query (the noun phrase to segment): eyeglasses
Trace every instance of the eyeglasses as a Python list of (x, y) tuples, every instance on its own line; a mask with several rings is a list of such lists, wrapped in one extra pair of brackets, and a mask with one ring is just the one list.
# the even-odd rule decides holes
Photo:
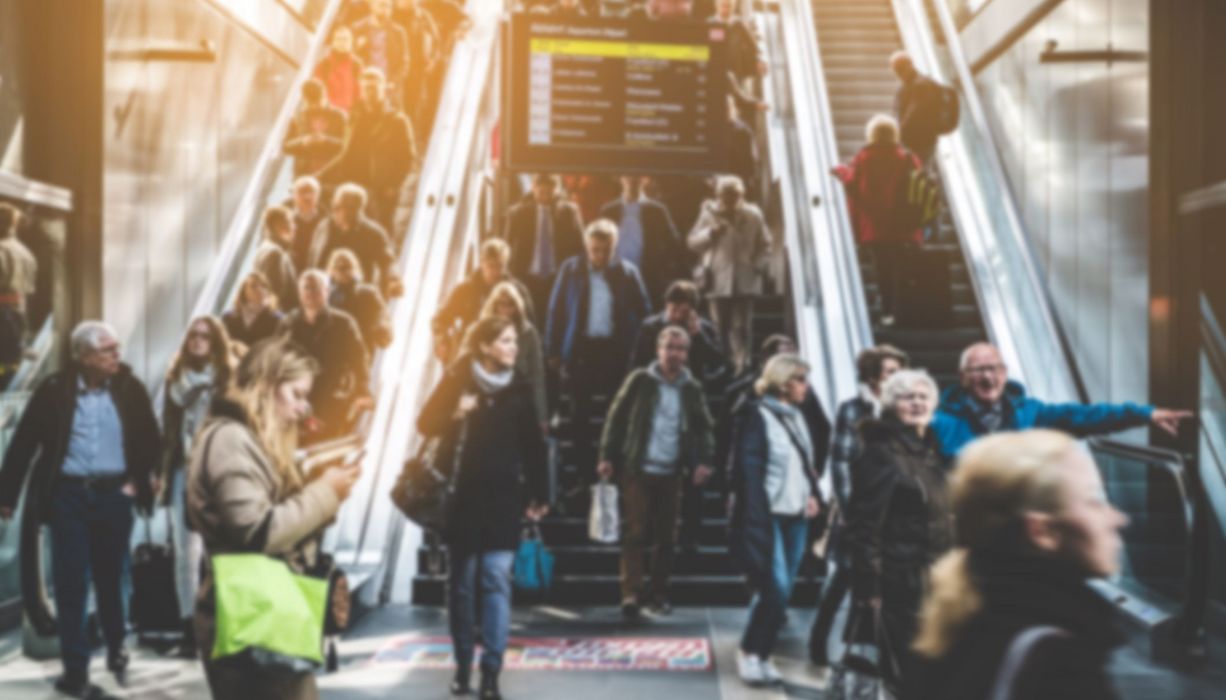
[(996, 374), (1004, 371), (1006, 367), (1002, 364), (993, 364), (991, 365), (978, 365), (964, 368), (962, 371), (967, 374), (976, 375), (983, 375)]

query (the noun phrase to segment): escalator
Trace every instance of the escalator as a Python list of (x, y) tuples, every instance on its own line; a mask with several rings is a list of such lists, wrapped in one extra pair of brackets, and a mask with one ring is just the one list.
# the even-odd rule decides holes
[[(959, 128), (939, 141), (936, 157), (947, 212), (935, 244), (950, 256), (952, 306), (947, 326), (917, 329), (873, 327), (876, 342), (889, 341), (911, 352), (915, 365), (929, 367), (943, 384), (955, 379), (958, 348), (986, 336), (1000, 348), (1011, 377), (1023, 383), (1032, 394), (1050, 401), (1086, 401), (1088, 397), (1062, 329), (1055, 321), (1051, 296), (1041, 276), (947, 5), (923, 0), (815, 0), (801, 9), (814, 29), (811, 48), (824, 68), (818, 84), (828, 141), (837, 142), (840, 159), (850, 158), (859, 143), (864, 122), (873, 111), (892, 111), (889, 96), (896, 86), (886, 64), (891, 51), (905, 48), (920, 72), (959, 90), (962, 106)], [(1179, 454), (1106, 439), (1093, 439), (1087, 445), (1096, 458), (1111, 501), (1128, 514), (1134, 526), (1125, 530), (1124, 570), (1120, 576), (1095, 583), (1157, 657), (1176, 636), (1189, 639), (1188, 631), (1203, 624), (1203, 556), (1191, 534), (1195, 502), (1194, 485)], [(865, 318), (871, 318), (872, 270), (864, 267)], [(821, 169), (833, 166), (829, 149), (817, 152)], [(865, 261), (844, 255), (839, 264), (861, 266)]]

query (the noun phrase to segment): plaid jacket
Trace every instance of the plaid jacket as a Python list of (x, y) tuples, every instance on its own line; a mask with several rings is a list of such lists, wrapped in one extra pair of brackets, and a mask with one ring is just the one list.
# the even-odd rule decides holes
[(860, 449), (858, 426), (862, 420), (876, 416), (876, 406), (866, 397), (872, 395), (866, 386), (861, 385), (859, 395), (840, 404), (836, 414), (836, 420), (830, 454), (830, 465), (833, 488), (841, 512), (846, 513), (851, 490), (850, 468)]

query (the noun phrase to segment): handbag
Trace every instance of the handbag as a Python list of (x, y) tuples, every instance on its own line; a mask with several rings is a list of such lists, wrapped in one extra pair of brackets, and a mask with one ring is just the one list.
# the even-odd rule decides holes
[(527, 593), (546, 593), (552, 585), (554, 565), (554, 556), (545, 546), (541, 537), (538, 525), (534, 524), (526, 529), (514, 559), (513, 568), (513, 580), (516, 590)]
[[(132, 624), (139, 636), (149, 633), (178, 632), (183, 628), (175, 578), (175, 551), (172, 544), (158, 544), (153, 542), (150, 517), (144, 517), (145, 531), (145, 541), (136, 547), (132, 555), (131, 570), (132, 590), (129, 601), (129, 611)], [(170, 515), (167, 509), (167, 520), (169, 524)]]
[[(889, 644), (888, 636), (882, 622), (879, 610), (871, 610), (875, 645), (868, 645), (871, 650), (875, 646), (877, 659), (862, 650), (863, 644), (849, 644), (843, 658), (834, 670), (826, 690), (825, 700), (894, 700), (895, 696), (890, 689), (882, 663), (882, 659), (888, 659), (893, 680), (900, 677), (897, 658)], [(864, 622), (866, 609), (852, 610), (853, 617), (847, 639), (857, 639), (856, 630)]]
[(391, 498), (395, 506), (409, 519), (424, 529), (445, 533), (452, 514), (458, 473), (464, 444), (466, 440), (468, 423), (465, 418), (460, 425), (456, 449), (450, 464), (442, 466), (437, 459), (441, 440), (433, 437), (424, 441), (415, 455), (406, 462), (391, 491)]
[(605, 480), (601, 480), (591, 486), (591, 506), (589, 514), (588, 533), (590, 540), (604, 544), (615, 544), (619, 538), (618, 490), (617, 486)]

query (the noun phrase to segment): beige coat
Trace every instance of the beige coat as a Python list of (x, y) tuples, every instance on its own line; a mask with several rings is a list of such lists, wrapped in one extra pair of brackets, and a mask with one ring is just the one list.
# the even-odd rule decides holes
[(15, 293), (26, 296), (34, 293), (38, 266), (37, 260), (27, 247), (14, 236), (0, 239), (0, 294), (8, 294)]
[[(334, 518), (341, 504), (332, 488), (319, 481), (291, 494), (233, 404), (220, 403), (226, 416), (209, 419), (195, 442), (189, 468), (187, 494), (188, 515), (193, 528), (202, 536), (207, 555), (257, 551), (285, 560), (292, 570), (302, 572), (314, 562), (323, 530)], [(214, 698), (244, 697), (309, 699), (319, 697), (313, 675), (306, 673), (284, 673), (255, 677), (205, 662), (206, 673)], [(196, 604), (195, 630), (202, 655), (207, 659), (214, 640), (214, 607), (210, 566), (206, 568)]]
[(771, 237), (762, 213), (756, 205), (744, 201), (731, 214), (723, 212), (719, 200), (712, 199), (703, 203), (700, 215), (687, 239), (689, 249), (701, 255), (706, 279), (702, 286), (707, 298), (755, 296), (763, 293), (763, 282), (771, 251)]

